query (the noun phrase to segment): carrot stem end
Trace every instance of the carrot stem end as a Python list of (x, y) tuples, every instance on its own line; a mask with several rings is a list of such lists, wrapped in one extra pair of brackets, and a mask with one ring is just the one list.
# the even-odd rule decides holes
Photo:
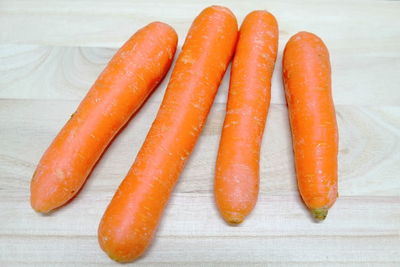
[(311, 213), (313, 217), (317, 222), (321, 222), (321, 221), (325, 220), (326, 217), (328, 213), (328, 208), (317, 208), (315, 209), (310, 209)]

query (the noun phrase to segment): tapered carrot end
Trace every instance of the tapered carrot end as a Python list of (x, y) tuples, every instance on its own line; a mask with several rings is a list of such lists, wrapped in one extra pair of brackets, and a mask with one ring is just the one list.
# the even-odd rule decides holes
[(317, 222), (319, 222), (323, 221), (326, 217), (328, 213), (328, 208), (319, 208), (315, 209), (312, 209), (310, 210), (313, 217)]
[(55, 207), (52, 206), (52, 202), (50, 200), (43, 197), (45, 194), (44, 189), (36, 184), (32, 184), (31, 186), (31, 190), (30, 203), (33, 210), (39, 213), (46, 214), (50, 213)]
[(40, 213), (46, 213), (48, 212), (39, 205), (34, 202), (31, 201), (31, 206), (34, 211)]
[(110, 254), (106, 254), (110, 257), (109, 258), (119, 263), (127, 263), (135, 261), (138, 257), (139, 259), (139, 256), (134, 258), (121, 258), (118, 256), (114, 256)]
[(41, 198), (37, 197), (32, 197), (31, 195), (31, 206), (33, 210), (39, 213), (46, 214), (50, 213), (52, 210), (52, 208), (47, 205)]
[(226, 222), (231, 225), (237, 225), (243, 222), (245, 218), (246, 217), (242, 214), (237, 212), (230, 212), (229, 214), (225, 214), (223, 217)]
[(50, 210), (45, 204), (39, 196), (34, 191), (33, 193), (31, 188), (31, 192), (30, 203), (33, 210), (39, 213), (44, 213), (44, 214), (49, 212)]

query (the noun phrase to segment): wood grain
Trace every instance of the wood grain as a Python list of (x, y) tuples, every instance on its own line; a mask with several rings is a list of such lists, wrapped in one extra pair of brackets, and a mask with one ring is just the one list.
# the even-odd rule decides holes
[(306, 29), (316, 33), (329, 43), (333, 42), (335, 47), (342, 48), (356, 47), (364, 51), (379, 51), (384, 47), (396, 51), (398, 47), (394, 41), (399, 40), (398, 13), (400, 6), (398, 1), (385, 0), (381, 1), (369, 0), (329, 0), (319, 4), (312, 0), (302, 1), (290, 0), (286, 1), (274, 0), (267, 1), (217, 0), (192, 1), (122, 0), (115, 1), (99, 0), (74, 1), (62, 0), (57, 1), (47, 0), (2, 0), (0, 14), (0, 41), (10, 43), (52, 45), (85, 46), (118, 47), (138, 28), (154, 20), (164, 21), (172, 25), (177, 31), (182, 42), (193, 19), (204, 7), (217, 4), (229, 7), (236, 15), (240, 23), (245, 15), (253, 10), (262, 9), (267, 9), (277, 17), (281, 30), (280, 42), (284, 43), (295, 32)]
[[(0, 6), (0, 266), (80, 266), (115, 265), (98, 247), (96, 233), (103, 212), (134, 159), (156, 114), (166, 86), (168, 77), (109, 147), (80, 193), (70, 204), (48, 216), (37, 215), (29, 207), (29, 185), (31, 176), (40, 157), (119, 46), (140, 27), (153, 20), (165, 21), (177, 29), (181, 44), (194, 16), (207, 5), (220, 4), (230, 7), (240, 20), (253, 9), (267, 9), (275, 14), (280, 26), (280, 51), (273, 80), (272, 101), (263, 142), (260, 166), (261, 183), (259, 202), (250, 217), (239, 227), (225, 225), (215, 208), (212, 191), (215, 160), (225, 108), (229, 77), (225, 75), (204, 130), (174, 192), (154, 243), (146, 255), (135, 264), (142, 266), (400, 266), (400, 108), (400, 73), (400, 1), (301, 1), (227, 1), (174, 1), (138, 0), (98, 1), (2, 0)], [(286, 104), (282, 90), (280, 58), (285, 43), (290, 36), (300, 30), (313, 31), (323, 38), (330, 50), (333, 70), (333, 88), (340, 134), (339, 175), (340, 197), (324, 223), (317, 224), (312, 221), (298, 194), (293, 166), (292, 150)]]
[[(305, 241), (310, 247), (319, 240), (326, 245), (319, 249), (330, 251), (329, 257), (334, 263), (336, 259), (354, 262), (363, 261), (362, 252), (371, 249), (375, 253), (367, 259), (379, 262), (398, 260), (396, 256), (400, 220), (398, 175), (400, 166), (398, 153), (400, 124), (391, 124), (391, 119), (396, 119), (400, 111), (398, 107), (356, 107), (341, 105), (337, 107), (341, 137), (340, 170), (340, 198), (332, 210), (329, 219), (322, 224), (314, 224), (299, 199), (295, 184), (286, 109), (283, 105), (272, 104), (262, 149), (261, 166), (261, 189), (259, 202), (254, 212), (241, 227), (229, 227), (220, 218), (214, 207), (212, 192), (213, 168), (223, 115), (224, 104), (216, 104), (213, 108), (206, 127), (176, 189), (154, 246), (141, 262), (170, 262), (213, 261), (272, 262), (282, 260), (287, 250), (292, 251), (291, 261), (304, 263), (327, 260), (322, 255), (305, 258), (299, 253)], [(0, 199), (2, 223), (0, 230), (0, 245), (5, 245), (8, 238), (17, 239), (15, 245), (29, 240), (22, 250), (18, 250), (0, 259), (6, 262), (15, 258), (27, 258), (41, 264), (39, 254), (50, 246), (50, 257), (46, 259), (47, 264), (67, 259), (66, 251), (72, 255), (79, 254), (81, 263), (96, 263), (109, 261), (97, 247), (96, 231), (99, 220), (114, 191), (127, 171), (149, 128), (148, 120), (155, 116), (158, 103), (148, 103), (133, 119), (113, 143), (97, 166), (83, 190), (71, 204), (49, 216), (39, 216), (30, 210), (28, 196), (30, 178), (37, 160), (79, 101), (55, 100), (0, 100), (0, 124), (4, 127), (0, 137), (0, 147), (5, 148), (0, 158), (2, 178), (0, 187), (2, 192)], [(225, 245), (239, 243), (229, 255), (223, 253)], [(338, 247), (339, 243), (357, 247), (358, 252), (348, 253), (349, 247)], [(184, 257), (175, 251), (186, 247), (191, 253)], [(207, 256), (207, 249), (211, 245), (219, 252)], [(49, 244), (60, 241), (63, 249), (53, 247)], [(95, 251), (83, 254), (85, 246)], [(250, 248), (253, 254), (245, 250)], [(20, 219), (16, 223), (15, 216)]]
[[(358, 107), (337, 105), (337, 112), (340, 134), (339, 172), (341, 177), (339, 186), (341, 196), (399, 196), (400, 186), (397, 175), (400, 171), (400, 154), (395, 152), (400, 150), (399, 134), (400, 130), (400, 123), (393, 124), (384, 121), (397, 118), (400, 113), (400, 107)], [(51, 100), (0, 100), (0, 124), (4, 130), (0, 136), (0, 145), (4, 150), (0, 157), (3, 175), (8, 178), (7, 185), (18, 187), (18, 177), (30, 176), (39, 158), (79, 103), (78, 101)], [(291, 141), (286, 106), (274, 104), (271, 106), (262, 145), (261, 166), (261, 192), (275, 195), (298, 194), (294, 176)], [(149, 120), (153, 121), (160, 104), (150, 102), (134, 117), (112, 144), (91, 176), (104, 175), (104, 184), (97, 190), (106, 190), (111, 187), (115, 188), (128, 170), (150, 127)], [(225, 106), (224, 104), (215, 104), (212, 110), (205, 128), (194, 152), (188, 163), (177, 192), (194, 193), (211, 192), (213, 181), (213, 174)], [(117, 178), (117, 180), (110, 180), (109, 176)], [(31, 137), (36, 137), (33, 144)], [(23, 180), (30, 182), (28, 178)], [(9, 121), (10, 116), (14, 119)]]
[[(0, 98), (49, 99), (65, 99), (80, 100), (116, 51), (114, 48), (88, 47), (58, 47), (23, 45), (0, 45), (0, 60), (5, 63), (0, 67)], [(333, 75), (334, 100), (336, 104), (387, 105), (397, 105), (400, 101), (400, 96), (397, 85), (400, 84), (400, 76), (397, 72), (400, 68), (400, 55), (396, 50), (370, 51), (367, 55), (358, 53), (358, 51), (345, 49), (336, 49), (332, 46), (331, 52)], [(285, 104), (281, 79), (281, 56), (284, 43), (281, 41), (281, 47), (272, 82), (272, 94), (271, 103)], [(214, 102), (221, 103), (226, 103), (226, 94), (229, 84), (229, 75), (225, 75), (220, 88), (220, 93)], [(156, 92), (152, 100), (161, 102), (164, 89), (169, 80), (168, 75)], [(379, 72), (382, 66), (392, 66)], [(381, 73), (378, 79), (376, 75), (377, 72)], [(330, 43), (326, 44), (331, 48)]]

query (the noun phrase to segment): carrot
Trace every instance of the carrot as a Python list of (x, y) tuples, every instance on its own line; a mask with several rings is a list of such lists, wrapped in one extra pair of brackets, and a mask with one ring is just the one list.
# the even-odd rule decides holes
[(177, 43), (177, 34), (169, 25), (158, 22), (154, 22), (139, 30), (124, 44), (114, 56), (94, 84), (73, 115), (56, 137), (41, 159), (33, 176), (31, 184), (31, 205), (34, 210), (45, 213), (63, 205), (75, 195), (84, 183), (96, 162), (115, 135), (141, 105), (166, 74), (172, 62)]
[(296, 170), (299, 190), (303, 200), (317, 221), (324, 220), (330, 207), (335, 203), (338, 194), (337, 187), (337, 169), (338, 137), (335, 111), (331, 93), (331, 70), (328, 50), (321, 39), (312, 33), (300, 32), (290, 38), (285, 48), (283, 58), (283, 75), (286, 98), (288, 105), (295, 159)]
[(257, 200), (259, 188), (259, 160), (261, 143), (270, 101), (270, 95), (271, 79), (277, 54), (278, 38), (278, 25), (273, 15), (265, 11), (254, 11), (247, 15), (242, 24), (240, 30), (239, 38), (232, 66), (230, 85), (226, 115), (223, 127), (216, 166), (216, 172), (214, 189), (217, 206), (223, 218), (229, 223), (236, 224), (241, 223), (244, 219), (253, 209)]
[(167, 202), (187, 159), (194, 147), (206, 119), (221, 80), (233, 53), (237, 35), (237, 25), (236, 18), (229, 9), (218, 6), (211, 6), (202, 11), (195, 19), (189, 31), (181, 53), (178, 58), (163, 100), (155, 120), (138, 155), (128, 174), (121, 184), (104, 214), (99, 226), (98, 237), (101, 248), (113, 259), (120, 262), (132, 261), (142, 255), (151, 242)]

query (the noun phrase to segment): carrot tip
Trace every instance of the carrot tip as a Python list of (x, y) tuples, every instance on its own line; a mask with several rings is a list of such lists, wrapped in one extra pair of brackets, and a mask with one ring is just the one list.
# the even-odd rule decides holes
[(36, 202), (31, 201), (31, 206), (34, 211), (41, 214), (47, 214), (52, 210), (45, 207), (36, 201)]
[(114, 261), (120, 263), (126, 263), (134, 261), (134, 259), (126, 259), (120, 258), (117, 256), (112, 256), (109, 254), (108, 253), (109, 258)]
[(243, 221), (245, 217), (241, 214), (236, 212), (233, 212), (228, 215), (226, 215), (225, 214), (224, 219), (228, 224), (233, 225), (237, 225), (243, 222)]
[(46, 214), (49, 213), (45, 211), (37, 208), (32, 207), (32, 209), (37, 213), (42, 214)]
[(106, 249), (100, 243), (100, 246), (110, 259), (116, 262), (121, 263), (127, 263), (132, 262), (141, 257), (141, 252), (140, 254), (132, 255), (123, 254), (113, 251)]
[(326, 217), (328, 213), (328, 208), (315, 208), (317, 209), (312, 209), (310, 210), (313, 217), (317, 222), (319, 222), (323, 221)]
[(32, 205), (32, 209), (37, 213), (43, 215), (50, 215), (53, 211), (53, 209), (47, 209), (39, 207), (33, 207)]

